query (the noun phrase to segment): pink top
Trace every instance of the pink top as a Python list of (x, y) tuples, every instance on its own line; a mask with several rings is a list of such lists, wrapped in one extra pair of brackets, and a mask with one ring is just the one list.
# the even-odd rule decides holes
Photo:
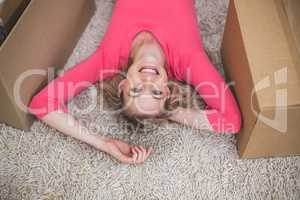
[[(194, 0), (117, 0), (115, 4), (112, 17), (106, 32), (99, 46), (91, 56), (69, 70), (62, 76), (57, 78), (52, 81), (36, 95), (33, 98), (29, 106), (29, 111), (40, 119), (52, 111), (59, 110), (67, 112), (66, 102), (72, 98), (88, 86), (82, 84), (83, 81), (93, 84), (95, 82), (114, 75), (113, 71), (117, 71), (123, 64), (127, 63), (132, 41), (137, 34), (142, 31), (150, 31), (156, 37), (164, 51), (167, 62), (167, 69), (169, 77), (184, 81), (194, 86), (197, 91), (202, 97), (207, 105), (204, 111), (215, 132), (239, 132), (241, 125), (241, 115), (236, 101), (231, 91), (227, 87), (223, 77), (219, 73), (209, 60), (203, 48), (202, 44), (194, 6)], [(76, 85), (75, 89), (70, 90), (71, 85)]]

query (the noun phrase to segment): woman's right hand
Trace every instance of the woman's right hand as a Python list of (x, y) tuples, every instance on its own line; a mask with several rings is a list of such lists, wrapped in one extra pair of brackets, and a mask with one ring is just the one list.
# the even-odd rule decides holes
[(122, 141), (116, 139), (108, 138), (103, 138), (102, 136), (102, 143), (99, 148), (101, 150), (111, 155), (118, 160), (124, 163), (131, 164), (142, 164), (148, 158), (151, 153), (153, 149), (152, 147), (148, 148), (148, 150), (141, 146), (132, 146)]

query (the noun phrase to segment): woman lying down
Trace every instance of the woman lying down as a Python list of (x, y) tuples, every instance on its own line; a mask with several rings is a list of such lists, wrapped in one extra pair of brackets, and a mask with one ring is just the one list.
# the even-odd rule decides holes
[[(110, 22), (106, 32), (98, 47), (92, 55), (83, 61), (52, 81), (36, 95), (32, 99), (29, 106), (29, 111), (45, 123), (67, 135), (73, 137), (109, 154), (124, 163), (139, 164), (143, 163), (151, 153), (153, 147), (134, 146), (121, 141), (97, 134), (81, 133), (81, 125), (68, 111), (66, 103), (77, 94), (88, 87), (86, 81), (92, 84), (105, 81), (109, 84), (105, 91), (107, 99), (121, 115), (126, 116), (127, 120), (140, 122), (144, 119), (163, 119), (191, 126), (198, 129), (205, 129), (219, 133), (237, 133), (241, 126), (241, 115), (236, 101), (226, 82), (209, 60), (204, 50), (200, 35), (200, 31), (198, 27), (194, 5), (194, 0), (117, 0), (115, 4)], [(206, 105), (204, 109), (181, 106), (180, 99), (176, 94), (178, 82), (186, 84), (194, 88), (204, 101)], [(74, 86), (70, 93), (70, 83)]]

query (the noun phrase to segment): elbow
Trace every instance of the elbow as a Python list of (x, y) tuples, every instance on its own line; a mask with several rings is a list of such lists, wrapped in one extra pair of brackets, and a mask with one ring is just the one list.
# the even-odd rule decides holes
[(240, 112), (235, 112), (237, 113), (233, 113), (225, 117), (227, 118), (224, 121), (224, 125), (225, 129), (224, 132), (227, 133), (231, 134), (235, 134), (239, 133), (239, 132), (241, 129), (242, 125), (242, 121), (241, 114)]
[(50, 98), (47, 96), (46, 96), (37, 95), (33, 97), (28, 107), (28, 112), (36, 116), (38, 119), (43, 120), (43, 118), (51, 112), (56, 111), (62, 112), (64, 113), (68, 113), (68, 109), (64, 103), (64, 101), (63, 100), (59, 100), (55, 98)]
[(44, 96), (36, 95), (31, 100), (28, 106), (27, 107), (29, 113), (33, 115), (38, 119), (42, 120), (42, 119), (48, 112), (48, 103), (47, 98), (42, 97)]
[(34, 96), (31, 100), (27, 108), (28, 108), (28, 112), (31, 114), (32, 114), (38, 118), (39, 118), (39, 110), (41, 107), (40, 98), (39, 100), (38, 96)]
[(31, 100), (27, 107), (29, 113), (33, 114), (34, 115), (35, 115), (35, 111), (34, 113), (36, 106), (37, 108), (37, 101), (38, 103), (36, 96), (34, 96)]
[(228, 113), (224, 115), (220, 114), (214, 118), (212, 116), (210, 121), (212, 126), (213, 131), (217, 133), (236, 134), (241, 130), (242, 125), (242, 121), (240, 112), (235, 112), (237, 113)]

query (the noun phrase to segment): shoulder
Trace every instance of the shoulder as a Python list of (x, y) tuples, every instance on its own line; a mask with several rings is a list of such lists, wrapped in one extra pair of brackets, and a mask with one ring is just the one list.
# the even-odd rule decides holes
[(204, 50), (202, 50), (198, 48), (193, 48), (186, 50), (182, 50), (178, 51), (179, 59), (180, 61), (178, 67), (178, 75), (180, 76), (176, 77), (181, 80), (185, 80), (188, 73), (197, 73), (201, 71), (199, 70), (202, 66), (203, 64), (207, 62), (207, 56)]
[(194, 50), (190, 49), (180, 48), (173, 48), (172, 51), (170, 61), (171, 67), (176, 79), (182, 81), (184, 81), (186, 72), (191, 65), (191, 63), (193, 59), (195, 53)]

